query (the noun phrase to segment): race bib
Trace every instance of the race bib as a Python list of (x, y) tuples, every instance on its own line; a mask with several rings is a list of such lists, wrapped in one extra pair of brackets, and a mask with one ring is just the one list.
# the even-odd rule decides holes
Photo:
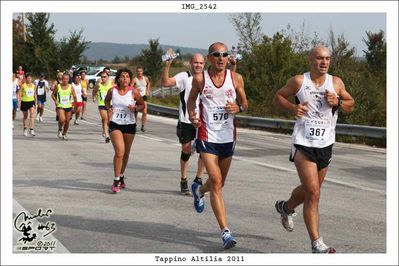
[(25, 93), (26, 97), (33, 97), (34, 95), (34, 90), (26, 90)]
[(330, 125), (329, 121), (327, 120), (322, 120), (306, 119), (305, 122), (305, 137), (307, 140), (314, 141), (318, 141), (321, 146), (325, 142), (329, 135)]
[(209, 123), (209, 127), (211, 130), (218, 131), (226, 129), (231, 128), (232, 123), (230, 123), (231, 118), (232, 120), (232, 115), (226, 112), (224, 106), (219, 106), (212, 108), (210, 112)]
[(68, 95), (61, 95), (60, 98), (60, 104), (63, 105), (68, 105), (70, 102), (70, 96)]
[(112, 121), (113, 121), (118, 124), (134, 124), (135, 122), (133, 113), (129, 110), (124, 108), (113, 108), (113, 114)]
[(37, 91), (38, 95), (44, 95), (45, 94), (45, 90), (44, 87), (38, 87)]

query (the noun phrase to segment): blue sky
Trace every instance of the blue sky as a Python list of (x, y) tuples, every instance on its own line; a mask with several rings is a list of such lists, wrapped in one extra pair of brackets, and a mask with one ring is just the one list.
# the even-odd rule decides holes
[[(215, 41), (222, 41), (231, 46), (238, 42), (238, 38), (232, 24), (229, 20), (229, 13), (200, 13), (196, 14), (178, 13), (50, 13), (50, 22), (54, 23), (56, 30), (56, 38), (59, 39), (64, 36), (69, 36), (70, 31), (83, 29), (86, 40), (94, 42), (141, 43), (147, 43), (150, 38), (159, 38), (162, 44), (174, 45), (199, 48), (206, 48)], [(386, 31), (386, 15), (382, 13), (262, 13), (262, 31), (267, 35), (271, 36), (276, 32), (286, 28), (289, 23), (294, 30), (299, 31), (304, 23), (305, 33), (312, 37), (316, 32), (321, 39), (326, 40), (331, 27), (336, 35), (343, 34), (350, 44), (356, 48), (357, 55), (363, 56), (362, 50), (367, 49), (362, 40), (366, 35), (366, 31), (378, 32), (380, 30)]]

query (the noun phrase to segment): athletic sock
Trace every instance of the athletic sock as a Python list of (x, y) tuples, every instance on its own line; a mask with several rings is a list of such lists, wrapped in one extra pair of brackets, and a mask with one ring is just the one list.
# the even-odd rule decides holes
[(290, 214), (293, 212), (288, 209), (288, 205), (286, 201), (284, 201), (283, 206), (283, 210), (286, 214)]
[(120, 179), (119, 175), (118, 177), (114, 177), (114, 180), (119, 181)]

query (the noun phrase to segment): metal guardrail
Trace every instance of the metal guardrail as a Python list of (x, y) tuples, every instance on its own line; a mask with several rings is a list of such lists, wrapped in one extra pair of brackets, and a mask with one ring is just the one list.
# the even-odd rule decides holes
[[(278, 129), (293, 130), (295, 122), (294, 120), (276, 119), (265, 118), (245, 116), (237, 115), (236, 118), (238, 123), (243, 126), (262, 128), (269, 129)], [(346, 124), (337, 124), (336, 131), (336, 135), (350, 136), (365, 137), (381, 139), (386, 139), (386, 127), (378, 127), (358, 125)], [(175, 117), (178, 117), (179, 113), (177, 108), (167, 107), (150, 103), (148, 105), (149, 112), (150, 111)]]
[(163, 98), (179, 94), (179, 89), (176, 87), (162, 87), (158, 88), (153, 88), (153, 90), (151, 92), (151, 96), (159, 97), (157, 96), (159, 96)]

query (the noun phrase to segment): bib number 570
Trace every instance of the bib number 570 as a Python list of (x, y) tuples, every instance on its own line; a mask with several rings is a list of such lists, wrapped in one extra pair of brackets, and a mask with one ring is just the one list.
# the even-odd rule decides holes
[(228, 119), (228, 115), (230, 114), (226, 113), (213, 113), (213, 120), (215, 121), (226, 120)]

